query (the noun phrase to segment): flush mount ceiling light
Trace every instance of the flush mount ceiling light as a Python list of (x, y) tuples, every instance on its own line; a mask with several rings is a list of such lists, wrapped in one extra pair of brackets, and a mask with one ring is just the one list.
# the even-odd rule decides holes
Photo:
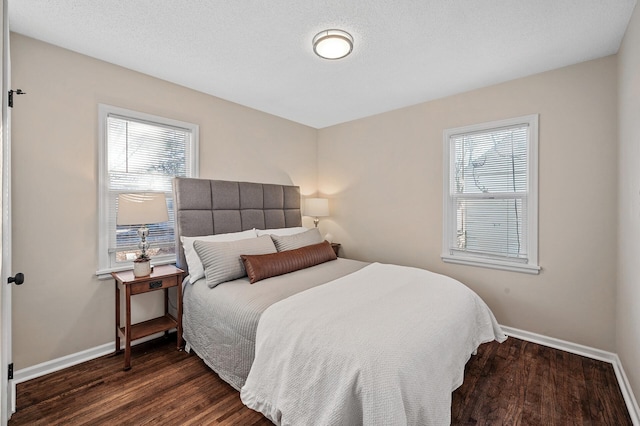
[(321, 31), (313, 39), (313, 48), (315, 53), (322, 58), (333, 60), (343, 58), (350, 54), (353, 48), (353, 37), (347, 32), (340, 30), (333, 29)]

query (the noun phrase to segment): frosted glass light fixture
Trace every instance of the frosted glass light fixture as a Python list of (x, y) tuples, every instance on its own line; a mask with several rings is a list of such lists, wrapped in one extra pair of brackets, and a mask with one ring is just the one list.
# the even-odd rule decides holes
[(313, 51), (319, 56), (325, 59), (335, 60), (343, 58), (350, 54), (353, 48), (353, 37), (348, 33), (341, 30), (334, 29), (321, 31), (313, 39)]
[(305, 210), (304, 212), (305, 216), (310, 216), (314, 217), (314, 223), (315, 227), (318, 227), (319, 217), (329, 216), (329, 212), (328, 199), (322, 198), (306, 198), (305, 201)]

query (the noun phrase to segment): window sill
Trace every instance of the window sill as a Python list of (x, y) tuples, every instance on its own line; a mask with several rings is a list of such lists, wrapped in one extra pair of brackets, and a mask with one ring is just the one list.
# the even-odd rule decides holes
[(470, 257), (458, 256), (442, 255), (441, 257), (444, 262), (472, 266), (494, 269), (523, 273), (538, 275), (542, 267), (537, 265), (529, 264), (508, 262)]
[[(111, 272), (119, 272), (133, 269), (133, 262), (115, 267), (102, 269), (97, 271), (95, 273), (99, 280), (103, 280), (112, 279)], [(156, 266), (170, 264), (175, 264), (177, 260), (173, 259), (174, 260), (152, 261), (152, 266)]]

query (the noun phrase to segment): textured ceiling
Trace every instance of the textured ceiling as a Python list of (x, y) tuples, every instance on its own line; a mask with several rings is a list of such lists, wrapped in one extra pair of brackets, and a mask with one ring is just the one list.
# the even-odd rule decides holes
[[(637, 0), (337, 0), (321, 1), (287, 0), (100, 0), (9, 0), (10, 30), (250, 107), (317, 128), (324, 127), (584, 61), (616, 53)], [(313, 53), (310, 41), (319, 30), (341, 28), (354, 36), (354, 51), (348, 58), (336, 61), (323, 60)]]

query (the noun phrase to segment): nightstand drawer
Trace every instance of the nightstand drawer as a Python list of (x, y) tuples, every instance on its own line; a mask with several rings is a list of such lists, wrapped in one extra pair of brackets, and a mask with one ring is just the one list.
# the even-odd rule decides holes
[(176, 275), (171, 277), (161, 278), (151, 278), (147, 280), (130, 284), (131, 294), (133, 295), (147, 292), (165, 288), (173, 287), (178, 285), (178, 280)]

